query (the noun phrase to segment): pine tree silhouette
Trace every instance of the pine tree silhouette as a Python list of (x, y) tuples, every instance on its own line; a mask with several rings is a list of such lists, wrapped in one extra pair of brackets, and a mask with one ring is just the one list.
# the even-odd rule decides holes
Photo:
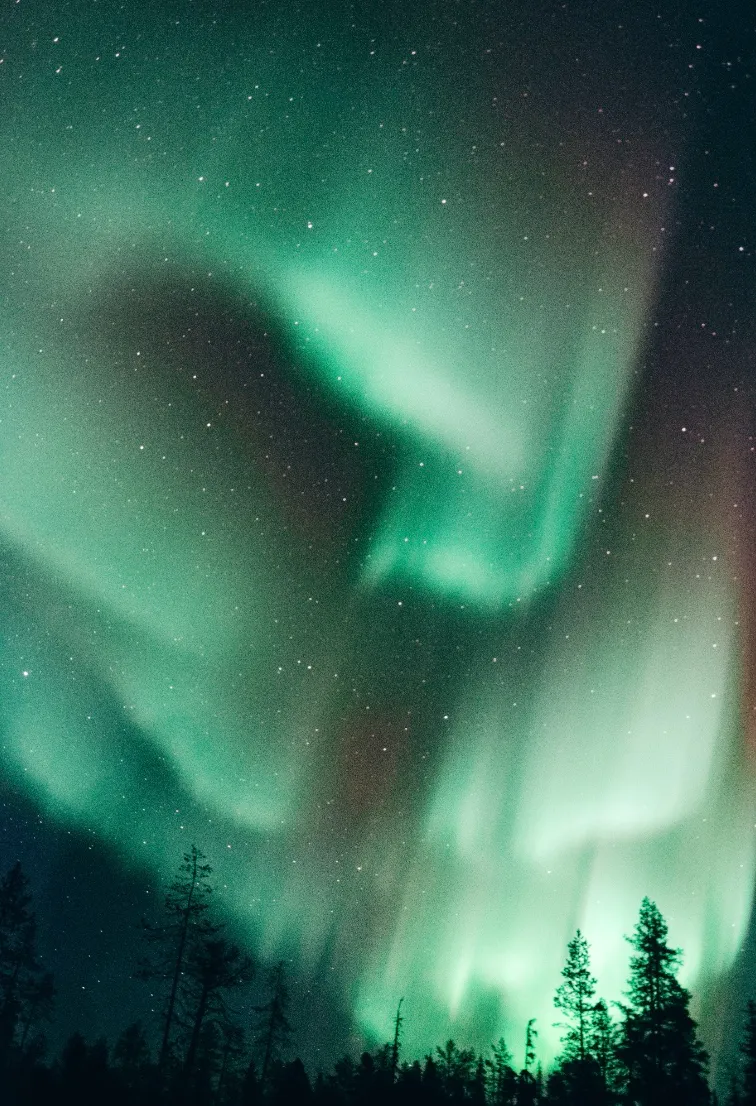
[(558, 1027), (565, 1030), (562, 1040), (565, 1058), (584, 1062), (589, 1057), (595, 1007), (596, 979), (591, 975), (589, 945), (579, 930), (569, 943), (567, 960), (562, 972), (564, 981), (557, 989), (553, 1003), (567, 1019), (566, 1023), (558, 1023)]
[(668, 928), (655, 903), (644, 897), (634, 935), (628, 939), (634, 951), (631, 961), (627, 1004), (622, 1006), (624, 1019), (620, 1034), (618, 1053), (624, 1068), (625, 1090), (629, 1101), (640, 1106), (702, 1106), (710, 1101), (706, 1079), (707, 1056), (696, 1036), (696, 1025), (689, 1012), (690, 994), (679, 983), (676, 975), (682, 954), (667, 944)]
[[(562, 1041), (564, 1048), (558, 1070), (549, 1081), (550, 1097), (555, 1101), (576, 1106), (602, 1106), (607, 1100), (607, 1087), (605, 1073), (608, 1066), (611, 1037), (607, 1010), (604, 1002), (595, 1002), (596, 980), (591, 974), (589, 944), (579, 930), (569, 943), (566, 964), (562, 971), (563, 982), (557, 989), (553, 1002), (567, 1020), (556, 1024), (564, 1030)], [(600, 1062), (597, 1053), (600, 1048), (602, 1055)]]

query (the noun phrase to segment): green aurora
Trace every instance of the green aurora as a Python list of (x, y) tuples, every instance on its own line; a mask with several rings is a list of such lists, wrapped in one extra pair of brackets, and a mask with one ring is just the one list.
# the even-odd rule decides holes
[[(504, 1031), (514, 1044), (535, 1016), (545, 1060), (558, 1045), (551, 999), (568, 940), (578, 926), (589, 938), (602, 994), (620, 996), (627, 957), (622, 945), (643, 894), (657, 900), (685, 954), (686, 983), (703, 993), (731, 969), (746, 936), (754, 878), (752, 791), (743, 778), (741, 552), (722, 505), (739, 496), (737, 467), (715, 455), (668, 479), (683, 429), (674, 422), (628, 447), (664, 261), (662, 227), (675, 216), (674, 177), (687, 134), (670, 92), (683, 81), (688, 56), (651, 78), (622, 35), (643, 34), (652, 60), (662, 47), (640, 14), (590, 48), (591, 27), (524, 22), (519, 5), (482, 5), (458, 26), (442, 4), (379, 16), (338, 4), (264, 7), (22, 3), (2, 17), (3, 381), (0, 525), (4, 552), (2, 680), (4, 769), (53, 819), (97, 833), (129, 863), (170, 875), (182, 849), (197, 841), (220, 874), (226, 906), (264, 958), (290, 957), (302, 987), (329, 977), (367, 1039), (384, 1039), (403, 995), (409, 1053), (448, 1037), (483, 1045)], [(732, 426), (727, 409), (712, 406), (712, 435), (724, 442)], [(572, 72), (574, 50), (595, 54)]]

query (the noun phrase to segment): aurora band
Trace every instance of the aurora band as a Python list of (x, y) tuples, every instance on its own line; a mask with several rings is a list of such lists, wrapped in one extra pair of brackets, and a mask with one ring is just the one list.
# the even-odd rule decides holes
[[(314, 8), (306, 43), (265, 12), (225, 17), (212, 35), (197, 14), (174, 24), (138, 7), (127, 29), (113, 6), (104, 45), (101, 17), (57, 41), (55, 5), (41, 5), (35, 57), (20, 24), (11, 36), (4, 73), (27, 72), (1, 125), (5, 192), (1, 531), (6, 563), (2, 684), (5, 770), (55, 818), (102, 833), (125, 858), (170, 874), (183, 841), (200, 843), (222, 876), (227, 906), (266, 957), (292, 956), (300, 982), (331, 975), (360, 1032), (382, 1040), (404, 995), (408, 1052), (450, 1037), (482, 1045), (538, 1016), (544, 1056), (557, 1047), (551, 999), (567, 941), (578, 926), (589, 938), (602, 994), (622, 991), (623, 943), (643, 894), (657, 900), (685, 954), (686, 982), (701, 990), (727, 972), (742, 945), (755, 874), (747, 783), (742, 783), (742, 646), (737, 543), (728, 542), (712, 483), (735, 495), (722, 466), (666, 483), (664, 443), (619, 462), (629, 433), (660, 271), (659, 230), (674, 200), (646, 184), (660, 149), (640, 136), (634, 160), (556, 84), (569, 50), (531, 28), (519, 53), (557, 52), (554, 67), (521, 74), (513, 49), (500, 45), (495, 66), (467, 69), (443, 20), (430, 49), (420, 17), (404, 12), (391, 33)], [(355, 440), (315, 477), (321, 451), (310, 454), (271, 414), (289, 377), (294, 395), (315, 394), (307, 419), (341, 418)], [(613, 85), (609, 42), (597, 89), (628, 113)], [(486, 34), (471, 16), (466, 48), (475, 52)]]

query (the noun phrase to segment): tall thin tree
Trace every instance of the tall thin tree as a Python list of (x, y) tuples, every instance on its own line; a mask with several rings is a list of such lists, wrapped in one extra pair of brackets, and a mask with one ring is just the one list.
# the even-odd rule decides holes
[(400, 1049), (400, 1033), (403, 1020), (401, 1013), (401, 1008), (404, 1000), (403, 996), (399, 1001), (396, 1012), (394, 1023), (394, 1031), (391, 1049), (390, 1062), (391, 1074), (392, 1082), (395, 1081), (398, 1068)]
[(554, 998), (554, 1004), (567, 1020), (558, 1026), (565, 1030), (562, 1040), (565, 1056), (569, 1060), (585, 1061), (589, 1055), (595, 1008), (596, 978), (591, 974), (589, 944), (579, 929), (568, 944), (567, 960), (561, 974), (564, 981), (557, 989)]
[(291, 1039), (292, 1029), (287, 1016), (289, 996), (285, 973), (285, 963), (282, 959), (271, 971), (268, 978), (270, 991), (269, 1001), (255, 1008), (258, 1017), (254, 1041), (261, 1055), (259, 1083), (263, 1090), (267, 1087), (272, 1063), (281, 1060), (281, 1053)]
[(210, 881), (212, 869), (199, 849), (194, 844), (189, 852), (185, 853), (177, 875), (168, 888), (164, 902), (165, 921), (158, 923), (143, 921), (143, 928), (148, 941), (157, 948), (157, 955), (142, 965), (139, 974), (144, 979), (163, 979), (169, 986), (164, 1010), (160, 1047), (158, 1055), (158, 1071), (164, 1073), (169, 1056), (180, 991), (188, 958), (194, 944), (207, 940), (219, 929), (207, 916), (212, 892)]
[(526, 1028), (524, 1067), (523, 1071), (531, 1073), (536, 1057), (535, 1042), (538, 1036), (538, 1031), (534, 1028), (536, 1019), (531, 1017), (528, 1022)]

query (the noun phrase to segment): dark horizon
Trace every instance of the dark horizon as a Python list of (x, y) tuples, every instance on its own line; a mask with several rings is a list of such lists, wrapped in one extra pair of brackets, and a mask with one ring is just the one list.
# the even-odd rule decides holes
[[(217, 1106), (322, 1103), (476, 1102), (480, 1106), (605, 1106), (674, 1104), (709, 1106), (710, 1061), (689, 1011), (692, 995), (677, 982), (684, 952), (669, 945), (667, 923), (654, 903), (644, 898), (631, 936), (628, 978), (620, 1002), (600, 996), (592, 970), (589, 940), (578, 930), (568, 944), (553, 1002), (560, 1038), (559, 1056), (547, 1066), (539, 1060), (537, 1018), (527, 1020), (521, 1065), (517, 1056), (517, 1041), (501, 1038), (480, 1051), (450, 1039), (418, 1057), (407, 1056), (403, 1046), (405, 997), (398, 1002), (391, 1039), (351, 1057), (348, 1049), (328, 1066), (320, 1056), (308, 1075), (297, 1043), (297, 994), (292, 990), (291, 965), (283, 960), (267, 970), (234, 941), (222, 920), (212, 866), (194, 845), (183, 857), (156, 910), (141, 919), (137, 962), (120, 962), (121, 976), (142, 985), (141, 1010), (111, 1042), (99, 1032), (89, 1042), (77, 1027), (60, 1048), (51, 1048), (47, 1033), (60, 998), (50, 969), (39, 955), (39, 920), (28, 880), (19, 861), (0, 879), (0, 1079), (10, 1094), (11, 1106), (116, 1096), (117, 1102), (192, 1102)], [(733, 1039), (726, 1075), (719, 1070), (720, 1095), (732, 1106), (749, 1106), (756, 1089), (756, 1001), (749, 1000), (740, 1036)]]

